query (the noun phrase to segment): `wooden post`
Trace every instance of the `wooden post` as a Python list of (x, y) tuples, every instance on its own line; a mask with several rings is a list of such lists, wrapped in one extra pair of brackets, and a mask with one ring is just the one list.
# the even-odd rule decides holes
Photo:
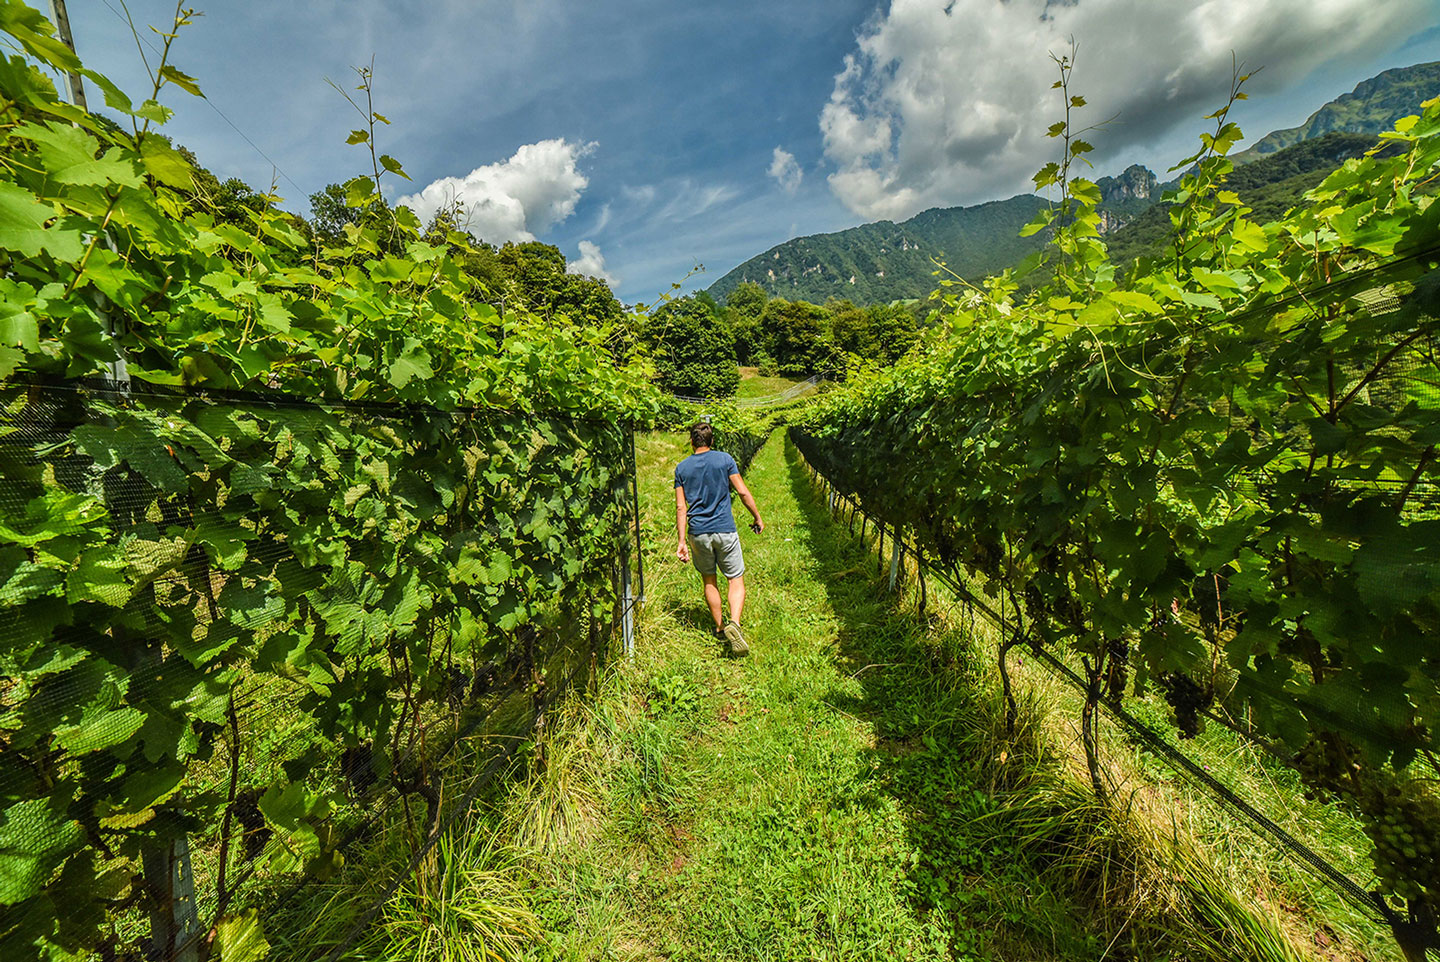
[[(59, 39), (74, 54), (76, 49), (64, 0), (49, 0)], [(70, 102), (84, 110), (89, 110), (81, 76), (73, 72), (66, 72), (64, 75)]]

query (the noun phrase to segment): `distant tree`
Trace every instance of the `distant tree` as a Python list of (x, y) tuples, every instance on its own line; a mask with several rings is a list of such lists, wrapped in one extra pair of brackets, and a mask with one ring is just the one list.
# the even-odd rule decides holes
[(332, 183), (310, 195), (311, 215), (308, 229), (315, 240), (322, 246), (338, 247), (349, 243), (346, 227), (374, 230), (375, 242), (383, 252), (397, 255), (402, 252), (401, 232), (395, 229), (396, 212), (379, 197), (362, 206), (351, 206), (347, 199), (350, 194), (345, 184)]
[(877, 345), (869, 312), (847, 300), (831, 300), (824, 306), (830, 318), (829, 335), (835, 350), (843, 354), (854, 354), (869, 358), (875, 358)]
[(191, 164), (194, 184), (191, 200), (197, 207), (210, 213), (218, 223), (228, 223), (250, 229), (254, 226), (250, 215), (274, 207), (273, 198), (267, 194), (257, 191), (238, 178), (219, 179), (212, 171), (200, 164), (196, 155), (184, 146), (176, 145), (175, 150)]
[(557, 246), (536, 242), (505, 243), (496, 253), (498, 271), (504, 278), (503, 289), (496, 289), (509, 305), (523, 306), (541, 317), (580, 326), (604, 329), (611, 354), (622, 362), (631, 356), (639, 343), (639, 332), (632, 323), (632, 319), (605, 282), (597, 278), (569, 272), (566, 259)]
[(474, 297), (476, 301), (496, 306), (498, 310), (511, 286), (495, 247), (478, 239), (461, 225), (456, 207), (438, 210), (422, 233), (422, 239), (433, 245), (446, 247), (451, 254), (477, 282)]
[(508, 242), (499, 247), (499, 259), (508, 277), (515, 283), (517, 292), (533, 310), (541, 313), (549, 305), (553, 294), (565, 272), (566, 260), (558, 247), (534, 241), (520, 243)]
[(870, 305), (866, 310), (870, 332), (875, 346), (875, 357), (886, 363), (893, 363), (909, 352), (919, 338), (920, 328), (915, 312), (911, 307), (899, 303)]
[(736, 286), (726, 297), (726, 306), (736, 310), (745, 315), (758, 320), (762, 313), (766, 304), (770, 298), (768, 292), (760, 284), (749, 281), (745, 281)]
[(718, 316), (721, 312), (722, 308), (710, 293), (705, 290), (700, 290), (691, 295), (694, 299), (702, 304), (713, 314)]
[(755, 355), (761, 351), (758, 341), (760, 320), (770, 296), (760, 284), (746, 281), (733, 288), (726, 297), (725, 315), (734, 335), (737, 357), (741, 364), (757, 363)]
[(345, 239), (344, 226), (354, 221), (355, 211), (345, 204), (345, 189), (341, 184), (332, 183), (310, 195), (311, 216), (309, 222), (315, 237), (323, 246), (339, 246)]
[(533, 311), (542, 316), (552, 318), (562, 315), (575, 324), (595, 326), (619, 323), (625, 316), (625, 310), (605, 282), (593, 277), (568, 272), (566, 259), (557, 246), (536, 242), (506, 243), (498, 250), (498, 261), (501, 269), (510, 282), (512, 294)]
[(790, 301), (775, 297), (767, 303), (760, 321), (760, 342), (766, 353), (774, 358), (782, 374), (798, 376), (820, 373), (829, 367), (833, 358), (834, 348), (829, 336), (830, 318), (824, 308), (804, 301)]
[(707, 301), (691, 296), (672, 301), (656, 309), (644, 326), (644, 340), (657, 367), (657, 378), (662, 386), (676, 394), (709, 398), (731, 397), (739, 385), (739, 376), (732, 334), (716, 312), (713, 300)]

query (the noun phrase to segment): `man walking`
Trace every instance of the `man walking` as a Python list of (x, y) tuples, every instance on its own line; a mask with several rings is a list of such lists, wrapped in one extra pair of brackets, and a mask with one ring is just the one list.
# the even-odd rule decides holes
[[(738, 533), (730, 502), (730, 489), (734, 489), (753, 518), (752, 531), (763, 532), (764, 525), (754, 499), (740, 475), (734, 459), (724, 452), (712, 450), (713, 432), (710, 424), (701, 422), (689, 428), (693, 454), (676, 465), (675, 480), (678, 541), (677, 556), (682, 562), (691, 561), (702, 577), (706, 602), (714, 621), (716, 639), (729, 642), (731, 655), (742, 656), (749, 651), (740, 627), (745, 598), (744, 565)], [(726, 577), (730, 620), (724, 619), (716, 571)]]

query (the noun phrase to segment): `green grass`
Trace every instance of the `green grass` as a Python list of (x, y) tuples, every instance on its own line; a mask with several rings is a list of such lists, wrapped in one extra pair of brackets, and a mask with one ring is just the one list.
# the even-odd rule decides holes
[(741, 378), (735, 397), (741, 399), (768, 397), (782, 393), (799, 382), (799, 380), (781, 376), (762, 376), (755, 367), (740, 367)]

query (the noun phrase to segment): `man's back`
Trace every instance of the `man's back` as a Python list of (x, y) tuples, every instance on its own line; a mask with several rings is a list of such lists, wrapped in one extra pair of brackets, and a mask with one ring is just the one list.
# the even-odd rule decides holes
[(730, 476), (739, 472), (731, 455), (715, 450), (694, 453), (679, 463), (675, 472), (675, 486), (684, 488), (689, 532), (693, 534), (720, 533), (732, 533), (737, 531), (730, 502)]

